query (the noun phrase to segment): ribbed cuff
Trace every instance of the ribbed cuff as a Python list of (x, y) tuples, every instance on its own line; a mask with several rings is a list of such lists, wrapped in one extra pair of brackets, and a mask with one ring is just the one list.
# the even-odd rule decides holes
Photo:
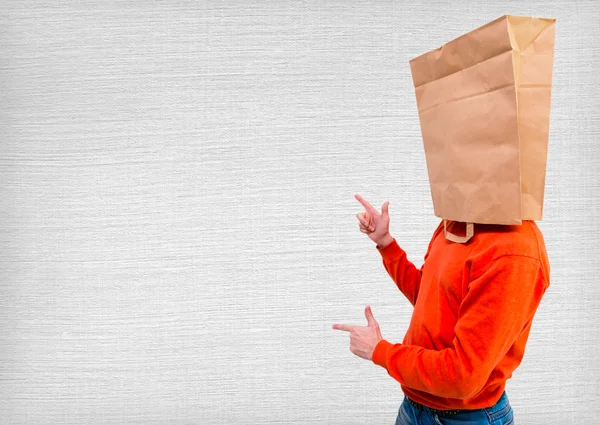
[(382, 367), (387, 369), (386, 363), (386, 359), (388, 350), (393, 344), (384, 339), (383, 339), (378, 342), (372, 354), (372, 361), (376, 364)]
[(391, 260), (405, 253), (400, 247), (397, 242), (395, 238), (388, 245), (381, 249), (377, 244), (376, 247), (377, 251), (379, 252), (385, 262), (386, 261)]

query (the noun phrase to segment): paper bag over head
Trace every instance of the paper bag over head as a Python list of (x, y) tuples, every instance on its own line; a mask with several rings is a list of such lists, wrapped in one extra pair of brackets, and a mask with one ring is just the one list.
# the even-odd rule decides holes
[(523, 220), (542, 220), (548, 143), (552, 74), (556, 20), (506, 15), (457, 38), (438, 48), (415, 58), (410, 61), (435, 215), (443, 219), (471, 223), (500, 224), (521, 224)]

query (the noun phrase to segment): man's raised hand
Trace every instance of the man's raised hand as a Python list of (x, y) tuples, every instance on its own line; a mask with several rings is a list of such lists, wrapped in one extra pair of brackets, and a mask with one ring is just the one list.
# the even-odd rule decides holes
[(355, 194), (355, 198), (362, 204), (366, 211), (356, 214), (359, 221), (359, 228), (361, 232), (366, 234), (373, 241), (379, 245), (387, 245), (392, 238), (389, 234), (389, 224), (390, 220), (388, 212), (389, 201), (387, 201), (382, 205), (381, 214), (368, 202), (358, 194)]

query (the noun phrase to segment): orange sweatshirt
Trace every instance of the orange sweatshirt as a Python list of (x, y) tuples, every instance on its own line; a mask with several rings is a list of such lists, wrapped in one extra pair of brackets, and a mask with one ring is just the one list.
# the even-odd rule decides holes
[(376, 345), (371, 361), (387, 370), (388, 374), (400, 383), (403, 393), (413, 400), (435, 409), (478, 409), (492, 406), (501, 397), (506, 382), (521, 362), (536, 310), (549, 284), (549, 264), (542, 234), (534, 221), (523, 221), (523, 225), (474, 225), (474, 236), (465, 244), (451, 242), (444, 237), (443, 220), (434, 233), (421, 270), (414, 266), (395, 240), (384, 248), (376, 247), (381, 255), (384, 267), (397, 286), (414, 307), (409, 327), (402, 343), (393, 344), (384, 339)]

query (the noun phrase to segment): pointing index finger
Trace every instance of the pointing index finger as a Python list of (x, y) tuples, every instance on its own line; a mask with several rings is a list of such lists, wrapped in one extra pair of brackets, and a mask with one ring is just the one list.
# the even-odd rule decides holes
[(332, 328), (334, 329), (346, 331), (350, 332), (356, 325), (342, 324), (333, 324)]
[(355, 194), (355, 198), (359, 201), (368, 212), (376, 214), (379, 214), (379, 212), (367, 201), (359, 195), (357, 194)]

